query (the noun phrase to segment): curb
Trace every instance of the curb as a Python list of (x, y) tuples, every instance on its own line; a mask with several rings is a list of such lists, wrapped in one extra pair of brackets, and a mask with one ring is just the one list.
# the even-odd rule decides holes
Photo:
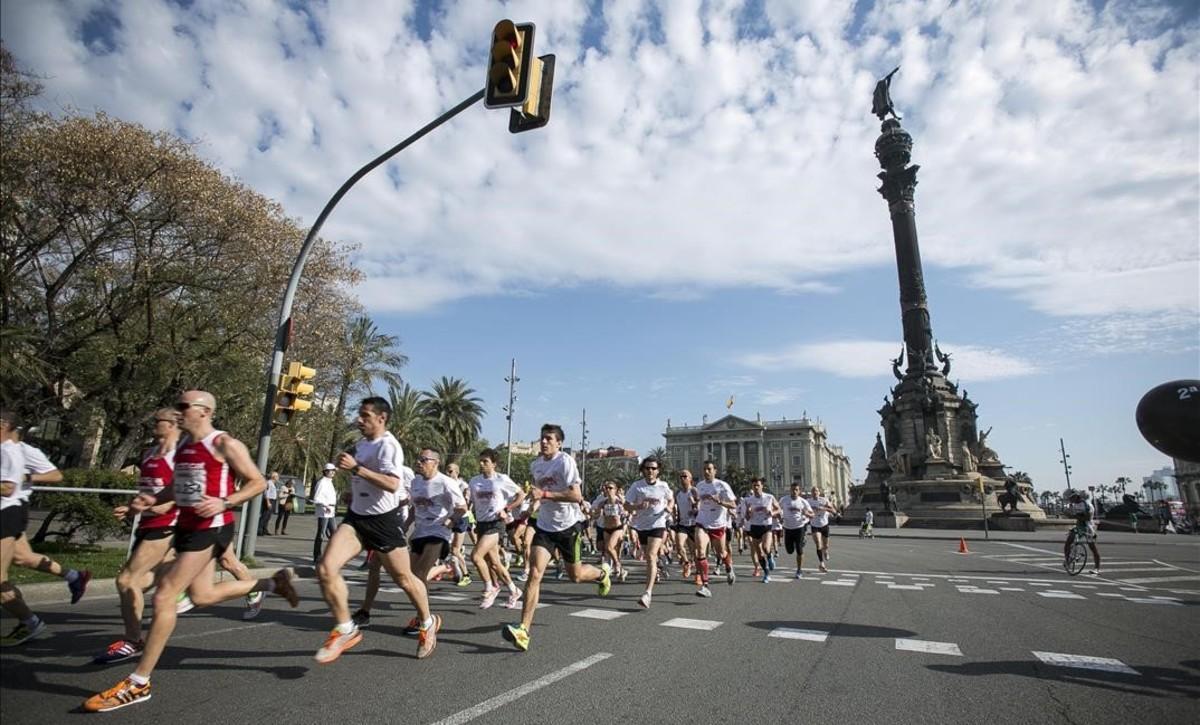
[[(38, 605), (69, 603), (69, 594), (65, 582), (47, 582), (18, 585), (25, 603), (31, 606)], [(94, 580), (89, 583), (87, 592), (81, 602), (118, 597), (114, 577), (101, 580)], [(265, 578), (277, 571), (279, 567), (249, 569), (250, 575), (255, 578)], [(215, 581), (222, 581), (228, 574), (222, 571), (216, 576)]]

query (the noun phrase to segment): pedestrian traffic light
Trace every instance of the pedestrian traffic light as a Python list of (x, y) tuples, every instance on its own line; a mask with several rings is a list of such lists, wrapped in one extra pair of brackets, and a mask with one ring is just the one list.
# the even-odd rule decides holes
[(516, 24), (506, 19), (498, 22), (493, 30), (484, 102), (485, 107), (494, 108), (521, 106), (526, 102), (530, 92), (530, 74), (533, 58), (532, 53), (535, 27), (533, 23)]
[(287, 372), (280, 375), (279, 388), (276, 395), (274, 421), (276, 425), (287, 425), (295, 414), (309, 410), (312, 406), (312, 401), (306, 398), (314, 393), (314, 386), (309, 382), (315, 375), (315, 370), (298, 362), (294, 362), (289, 365)]

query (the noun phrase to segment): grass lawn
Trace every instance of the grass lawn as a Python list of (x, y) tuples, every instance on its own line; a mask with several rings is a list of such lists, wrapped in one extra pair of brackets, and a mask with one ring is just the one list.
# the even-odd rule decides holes
[[(113, 578), (125, 561), (126, 551), (124, 547), (103, 547), (96, 545), (48, 542), (33, 546), (35, 552), (46, 555), (66, 568), (85, 569), (91, 570), (93, 579)], [(43, 582), (62, 581), (59, 577), (18, 566), (11, 566), (10, 571), (10, 579), (18, 585)]]

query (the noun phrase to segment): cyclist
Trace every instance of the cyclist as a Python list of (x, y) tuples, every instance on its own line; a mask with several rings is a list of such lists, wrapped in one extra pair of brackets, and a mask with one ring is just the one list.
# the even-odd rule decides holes
[(1076, 520), (1076, 525), (1068, 535), (1064, 548), (1064, 558), (1068, 557), (1072, 545), (1077, 535), (1083, 535), (1094, 558), (1095, 565), (1088, 573), (1094, 576), (1100, 576), (1101, 557), (1096, 545), (1097, 531), (1096, 512), (1095, 508), (1087, 499), (1087, 492), (1076, 490), (1068, 492), (1069, 510)]

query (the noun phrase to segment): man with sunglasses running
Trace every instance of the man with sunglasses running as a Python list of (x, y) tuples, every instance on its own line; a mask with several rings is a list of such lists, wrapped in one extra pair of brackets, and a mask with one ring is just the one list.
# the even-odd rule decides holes
[(540, 586), (546, 568), (555, 550), (561, 555), (568, 575), (573, 582), (597, 582), (599, 596), (606, 596), (611, 588), (611, 568), (605, 563), (599, 568), (582, 563), (581, 550), (583, 518), (579, 505), (582, 500), (581, 481), (574, 459), (561, 451), (564, 433), (560, 426), (546, 423), (542, 428), (539, 442), (540, 454), (531, 464), (532, 498), (541, 503), (530, 553), (531, 561), (529, 577), (525, 590), (521, 624), (506, 625), (502, 634), (520, 650), (528, 650), (533, 619), (540, 599)]
[[(196, 606), (205, 606), (247, 595), (254, 591), (273, 592), (285, 598), (294, 609), (300, 600), (292, 585), (292, 571), (281, 568), (272, 577), (255, 581), (233, 581), (213, 582), (216, 562), (230, 545), (235, 532), (233, 509), (263, 492), (267, 486), (243, 443), (211, 425), (217, 402), (210, 393), (196, 389), (184, 392), (175, 408), (180, 414), (180, 425), (190, 436), (176, 451), (172, 487), (163, 489), (159, 494), (140, 493), (129, 506), (134, 513), (144, 512), (172, 499), (179, 512), (175, 537), (177, 556), (163, 576), (154, 597), (154, 613), (144, 649), (134, 672), (111, 688), (88, 699), (82, 707), (89, 712), (104, 712), (151, 699), (150, 678), (176, 625), (176, 600), (181, 593), (187, 590)], [(235, 477), (244, 480), (242, 488), (234, 490)]]

